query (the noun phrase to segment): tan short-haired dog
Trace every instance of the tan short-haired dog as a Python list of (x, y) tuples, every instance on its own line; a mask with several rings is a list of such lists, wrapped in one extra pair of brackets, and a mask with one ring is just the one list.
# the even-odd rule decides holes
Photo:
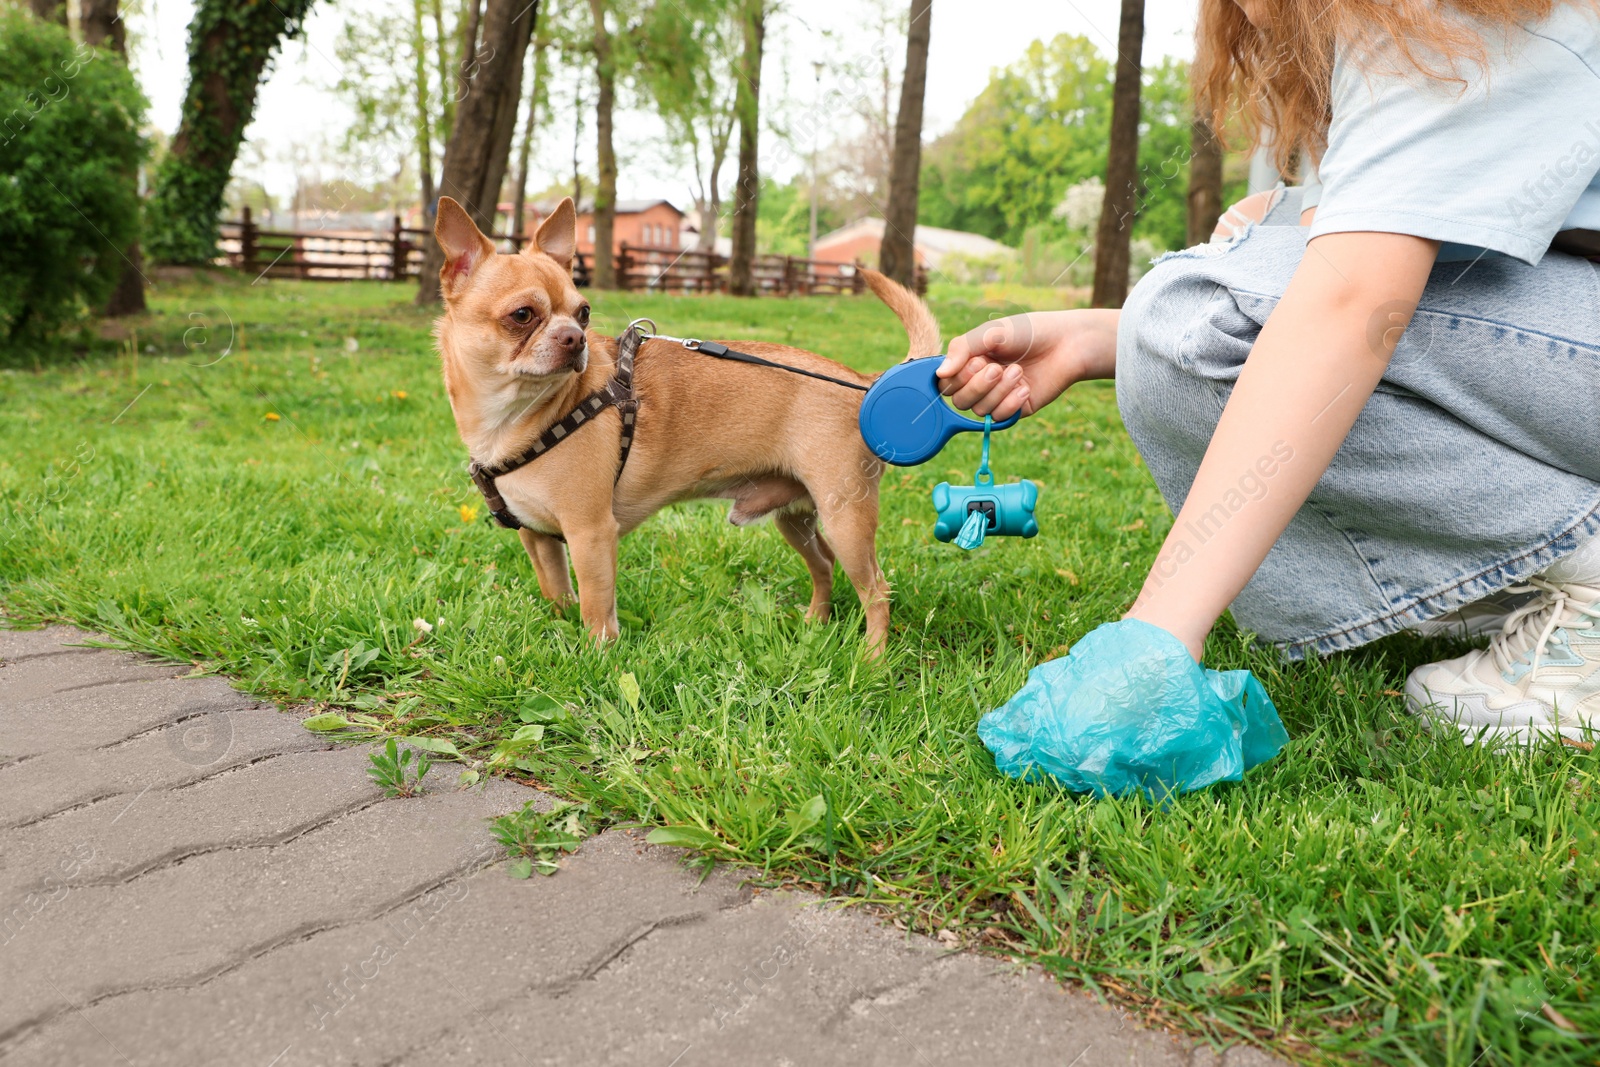
[[(615, 598), (618, 540), (668, 503), (718, 496), (733, 500), (729, 521), (744, 526), (771, 514), (781, 534), (805, 561), (814, 584), (806, 619), (828, 619), (835, 559), (842, 565), (864, 607), (868, 650), (881, 653), (887, 634), (890, 592), (877, 560), (878, 484), (884, 465), (866, 447), (856, 426), (862, 393), (839, 384), (770, 368), (714, 359), (667, 340), (647, 340), (640, 346), (632, 383), (637, 402), (631, 449), (619, 475), (625, 418), (616, 407), (605, 407), (548, 453), (493, 480), (485, 496), (498, 495), (515, 521), (545, 597), (564, 603), (574, 599), (566, 552), (576, 572), (581, 615), (590, 633), (601, 641), (619, 634)], [(461, 438), (475, 463), (489, 469), (515, 460), (614, 377), (618, 341), (587, 330), (591, 308), (570, 277), (575, 247), (575, 216), (571, 200), (563, 200), (520, 254), (499, 254), (456, 201), (442, 197), (434, 233), (446, 257), (440, 280), (446, 308), (434, 327), (446, 388)], [(939, 352), (939, 326), (922, 300), (882, 276), (867, 271), (869, 287), (899, 316), (909, 335), (911, 357)], [(743, 352), (865, 387), (873, 378), (801, 349), (761, 342), (740, 343)]]

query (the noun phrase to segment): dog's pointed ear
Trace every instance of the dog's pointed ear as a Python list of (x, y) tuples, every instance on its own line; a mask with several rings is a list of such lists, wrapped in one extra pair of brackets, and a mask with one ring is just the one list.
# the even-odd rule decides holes
[(482, 233), (463, 207), (450, 196), (441, 196), (438, 201), (434, 234), (446, 259), (440, 273), (441, 289), (446, 298), (453, 296), (479, 266), (495, 253), (494, 245)]
[(570, 269), (576, 249), (576, 214), (572, 199), (567, 196), (542, 223), (536, 232), (534, 242), (529, 245), (528, 252), (542, 252), (558, 262), (565, 268)]

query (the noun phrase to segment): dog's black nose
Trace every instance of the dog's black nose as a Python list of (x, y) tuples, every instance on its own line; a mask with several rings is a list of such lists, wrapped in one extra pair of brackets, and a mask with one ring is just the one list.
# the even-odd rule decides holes
[(571, 324), (564, 324), (555, 331), (553, 340), (570, 354), (575, 353), (583, 348), (586, 342), (585, 333), (576, 326)]

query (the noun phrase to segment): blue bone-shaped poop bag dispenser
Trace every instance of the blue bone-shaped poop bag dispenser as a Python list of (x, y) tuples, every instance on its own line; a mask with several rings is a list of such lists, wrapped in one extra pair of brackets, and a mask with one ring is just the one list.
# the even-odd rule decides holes
[(983, 431), (982, 459), (972, 486), (955, 486), (942, 482), (933, 490), (932, 499), (938, 515), (934, 531), (936, 539), (970, 549), (980, 546), (987, 535), (1033, 537), (1039, 530), (1034, 514), (1039, 488), (1029, 480), (996, 486), (989, 464), (989, 431), (1009, 427), (1018, 421), (1021, 412), (998, 424), (987, 418), (980, 422), (955, 412), (941, 397), (935, 372), (939, 360), (928, 358), (898, 364), (875, 382), (863, 402), (859, 422), (863, 438), (875, 455), (895, 465), (913, 465), (930, 459), (959, 431)]
[(997, 486), (990, 475), (986, 480), (981, 472), (974, 486), (954, 486), (942, 482), (933, 489), (932, 500), (938, 515), (934, 531), (936, 539), (944, 543), (954, 540), (972, 513), (982, 514), (982, 532), (988, 536), (1006, 535), (1027, 538), (1035, 536), (1039, 529), (1034, 513), (1038, 497), (1038, 487), (1029, 480)]

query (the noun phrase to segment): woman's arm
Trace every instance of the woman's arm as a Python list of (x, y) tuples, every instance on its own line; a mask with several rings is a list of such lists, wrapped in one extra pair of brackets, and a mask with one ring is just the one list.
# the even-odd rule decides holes
[(1183, 506), (1129, 615), (1162, 627), (1181, 638), (1198, 661), (1209, 630), (1255, 572), (1326, 469), (1380, 379), (1422, 293), (1439, 247), (1436, 241), (1389, 233), (1339, 233), (1316, 237), (1250, 353)]
[(947, 355), (937, 371), (944, 392), (956, 407), (1003, 420), (1019, 410), (1030, 416), (1056, 399), (1065, 389), (1081, 380), (1114, 378), (1119, 309), (1082, 309), (1070, 311), (1029, 313), (990, 321), (952, 340)]
[[(1003, 420), (1018, 410), (1029, 416), (1055, 400), (1066, 388), (1082, 380), (1114, 378), (1119, 309), (1086, 309), (1073, 311), (1029, 313), (988, 322), (953, 340), (938, 373), (946, 394), (957, 407)], [(1214, 235), (1227, 236), (1264, 217), (1276, 193), (1269, 190), (1240, 199), (1219, 220)], [(1309, 226), (1316, 211), (1312, 207), (1301, 214), (1300, 225)]]

